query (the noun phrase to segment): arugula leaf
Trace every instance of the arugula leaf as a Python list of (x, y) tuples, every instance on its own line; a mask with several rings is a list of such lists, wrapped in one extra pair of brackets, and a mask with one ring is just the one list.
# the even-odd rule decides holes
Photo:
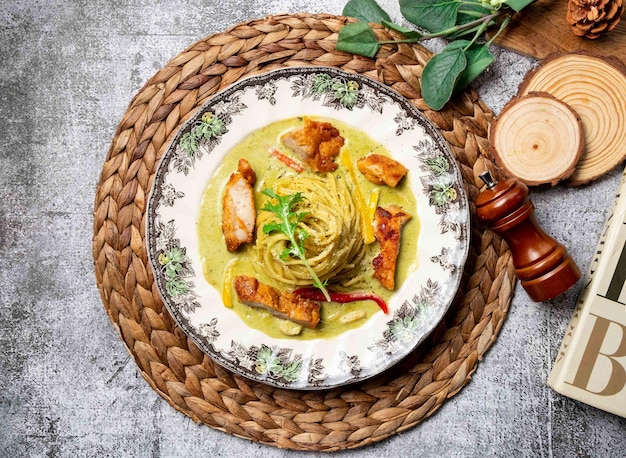
[(336, 49), (340, 51), (344, 51), (369, 57), (374, 57), (382, 45), (377, 40), (373, 31), (369, 25), (365, 22), (357, 22), (348, 24), (339, 31)]
[(260, 210), (274, 213), (280, 220), (267, 223), (263, 226), (263, 232), (266, 234), (276, 231), (281, 232), (287, 236), (290, 242), (281, 255), (281, 259), (285, 259), (290, 256), (298, 258), (302, 261), (306, 268), (309, 272), (313, 281), (313, 285), (321, 290), (327, 301), (331, 300), (328, 291), (317, 275), (313, 270), (306, 258), (305, 251), (304, 242), (309, 235), (306, 231), (300, 228), (299, 223), (310, 213), (306, 212), (297, 212), (296, 207), (300, 203), (307, 199), (299, 192), (289, 195), (277, 195), (273, 189), (265, 189), (261, 192), (272, 199)]
[(443, 31), (454, 27), (456, 23), (458, 9), (461, 4), (459, 0), (399, 0), (400, 7), (402, 15), (410, 22), (432, 33)]
[(447, 46), (438, 54), (431, 57), (424, 67), (422, 74), (422, 96), (427, 104), (434, 110), (440, 110), (450, 98), (452, 94), (459, 76), (465, 69), (467, 65), (467, 61), (463, 49), (454, 42)]
[(391, 21), (390, 17), (378, 4), (375, 0), (349, 0), (345, 6), (342, 12), (343, 15), (352, 17), (367, 22), (376, 22), (380, 23), (384, 20)]

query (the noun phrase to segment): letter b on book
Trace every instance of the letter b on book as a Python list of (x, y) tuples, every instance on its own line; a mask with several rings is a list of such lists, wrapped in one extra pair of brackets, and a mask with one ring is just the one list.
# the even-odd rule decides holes
[[(626, 367), (620, 359), (626, 357), (626, 326), (597, 315), (590, 314), (596, 317), (595, 323), (573, 382), (566, 382), (576, 387), (600, 396), (611, 396), (620, 392), (626, 386)], [(603, 345), (610, 332), (622, 335), (610, 339), (611, 343), (616, 342), (617, 348), (603, 350)]]

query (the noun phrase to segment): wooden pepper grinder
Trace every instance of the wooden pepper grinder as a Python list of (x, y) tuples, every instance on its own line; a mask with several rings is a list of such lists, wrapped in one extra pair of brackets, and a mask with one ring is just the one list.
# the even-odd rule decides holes
[(480, 176), (487, 188), (476, 198), (476, 209), (478, 218), (486, 223), (507, 242), (511, 250), (516, 274), (532, 300), (538, 302), (549, 300), (563, 293), (576, 283), (581, 276), (581, 272), (563, 245), (544, 232), (537, 223), (533, 205), (528, 196), (528, 187), (521, 182), (510, 178), (497, 182), (489, 172), (485, 171)]

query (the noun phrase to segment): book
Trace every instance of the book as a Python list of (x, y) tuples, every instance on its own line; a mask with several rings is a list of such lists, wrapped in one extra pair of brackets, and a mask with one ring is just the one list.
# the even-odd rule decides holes
[(547, 381), (549, 387), (566, 396), (626, 418), (626, 168), (620, 182), (614, 203), (608, 214), (591, 263), (585, 277), (578, 300)]

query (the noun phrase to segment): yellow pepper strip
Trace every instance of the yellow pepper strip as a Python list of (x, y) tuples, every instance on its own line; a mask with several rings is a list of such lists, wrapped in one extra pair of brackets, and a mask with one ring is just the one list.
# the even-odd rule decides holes
[(373, 243), (375, 240), (373, 228), (371, 223), (372, 221), (369, 210), (364, 200), (363, 196), (349, 152), (344, 149), (341, 154), (340, 159), (342, 163), (348, 171), (353, 182), (355, 191), (355, 198), (358, 210), (361, 215), (361, 224), (364, 241), (367, 244)]
[(375, 216), (375, 212), (377, 207), (380, 194), (381, 191), (380, 188), (375, 188), (370, 192), (368, 204), (369, 217), (370, 221), (373, 221)]
[(232, 292), (234, 276), (234, 266), (238, 260), (234, 259), (227, 264), (225, 270), (224, 281), (222, 291), (222, 299), (225, 306), (231, 309), (233, 305), (232, 298)]

